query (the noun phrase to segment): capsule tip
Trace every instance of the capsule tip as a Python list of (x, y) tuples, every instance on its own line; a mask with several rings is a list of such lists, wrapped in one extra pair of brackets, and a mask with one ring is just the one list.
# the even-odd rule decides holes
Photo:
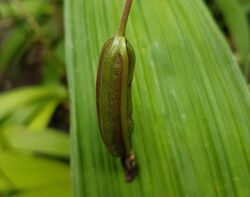
[(135, 160), (135, 155), (130, 153), (130, 154), (124, 157), (123, 156), (121, 160), (124, 170), (125, 168), (126, 177), (126, 181), (129, 182), (133, 181), (133, 180), (135, 177), (137, 173), (137, 166)]

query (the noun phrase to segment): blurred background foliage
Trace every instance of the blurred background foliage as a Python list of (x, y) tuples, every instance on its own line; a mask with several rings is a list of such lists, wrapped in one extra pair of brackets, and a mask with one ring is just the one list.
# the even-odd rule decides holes
[(0, 1), (0, 91), (1, 89), (0, 99), (0, 196), (66, 196), (70, 196), (71, 192), (69, 170), (69, 123), (68, 119), (69, 112), (66, 79), (65, 74), (63, 20), (63, 2), (59, 0), (17, 0), (9, 1)]
[(205, 0), (214, 18), (229, 44), (233, 52), (235, 59), (236, 59), (247, 82), (250, 83), (250, 0)]
[[(0, 0), (0, 116), (0, 196), (69, 196), (71, 192), (69, 169), (69, 108), (67, 90), (67, 83), (65, 75), (64, 42), (63, 0)], [(250, 0), (204, 0), (219, 27), (227, 40), (247, 82), (250, 83)]]

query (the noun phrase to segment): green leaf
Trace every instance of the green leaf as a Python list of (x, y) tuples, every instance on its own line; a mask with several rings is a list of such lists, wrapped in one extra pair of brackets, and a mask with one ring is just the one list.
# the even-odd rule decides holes
[(15, 187), (15, 189), (28, 189), (35, 188), (43, 186), (55, 184), (59, 183), (63, 181), (67, 181), (68, 183), (67, 188), (71, 187), (70, 186), (69, 181), (69, 170), (68, 166), (58, 161), (54, 161), (44, 158), (36, 156), (21, 154), (12, 153), (6, 152), (1, 152), (0, 163), (0, 167), (1, 169)]
[(41, 153), (47, 155), (59, 157), (67, 159), (69, 158), (69, 136), (61, 131), (58, 131), (50, 129), (37, 130), (31, 129), (25, 127), (17, 126), (10, 126), (2, 129), (3, 134), (2, 132), (3, 139), (5, 139), (5, 144), (8, 144), (9, 147), (18, 151), (32, 152)]
[(0, 73), (4, 73), (3, 72), (13, 59), (13, 57), (16, 57), (16, 59), (18, 55), (16, 54), (23, 54), (30, 42), (28, 39), (29, 33), (25, 27), (24, 25), (17, 25), (14, 29), (10, 31), (8, 36), (6, 37), (4, 42), (0, 44)]
[(250, 34), (248, 26), (247, 15), (245, 11), (238, 1), (239, 0), (217, 0), (214, 2), (216, 2), (218, 6), (222, 13), (228, 28), (233, 40), (235, 46), (238, 53), (239, 62), (245, 65), (242, 69), (242, 71), (247, 78), (250, 74), (250, 69), (248, 57), (250, 53)]
[(58, 196), (63, 197), (70, 197), (72, 192), (69, 186), (69, 182), (67, 181), (63, 181), (52, 185), (46, 185), (46, 186), (33, 189), (19, 193), (16, 195), (11, 195), (14, 197), (50, 197), (54, 197)]
[(33, 102), (28, 105), (25, 105), (20, 108), (16, 109), (4, 122), (4, 126), (9, 125), (26, 125), (30, 128), (37, 129), (41, 129), (46, 128), (57, 106), (61, 99), (57, 98), (59, 99), (45, 99), (41, 101), (37, 101)]
[(46, 105), (42, 105), (42, 107), (38, 112), (32, 119), (29, 124), (29, 128), (34, 129), (38, 129), (36, 130), (42, 129), (47, 127), (55, 110), (59, 103), (62, 99), (56, 99), (54, 100), (52, 99), (43, 103)]
[(50, 86), (36, 86), (23, 88), (19, 88), (2, 94), (0, 96), (0, 105), (1, 109), (0, 114), (0, 120), (2, 120), (12, 113), (16, 111), (19, 108), (25, 107), (24, 106), (32, 103), (50, 99), (52, 100), (59, 99), (64, 99), (66, 96), (66, 91), (63, 86), (56, 85), (52, 85)]
[(1, 196), (1, 191), (7, 191), (11, 190), (14, 186), (11, 182), (7, 176), (6, 178), (6, 176), (1, 170), (0, 168), (0, 194)]
[(44, 101), (42, 102), (37, 102), (31, 103), (29, 106), (25, 105), (17, 109), (11, 113), (12, 114), (7, 117), (9, 118), (6, 118), (3, 125), (5, 126), (8, 125), (24, 125), (29, 124), (29, 123), (34, 116), (40, 111), (41, 107), (43, 107), (45, 102)]
[[(64, 52), (65, 44), (63, 40), (59, 42), (55, 48), (53, 48), (53, 53), (50, 54), (47, 59), (44, 73), (43, 82), (45, 84), (50, 84), (62, 79), (65, 75), (65, 64), (64, 59), (65, 55)], [(54, 21), (51, 22), (52, 24), (52, 22), (54, 23)], [(50, 30), (49, 27), (48, 30)]]
[[(53, 11), (53, 6), (47, 1), (49, 0), (41, 0), (37, 1), (29, 0), (22, 0), (22, 3), (25, 8), (30, 14), (35, 15), (51, 15)], [(20, 17), (21, 14), (18, 7), (17, 6), (16, 2), (12, 1), (9, 1), (5, 2), (1, 2), (0, 7), (0, 16), (3, 18), (12, 17)]]
[(247, 14), (248, 11), (249, 13), (250, 11), (250, 2), (249, 2), (245, 4), (243, 8)]
[(226, 43), (201, 0), (160, 0), (150, 1), (138, 0), (134, 2), (128, 24), (127, 37), (135, 49), (137, 60), (133, 85), (133, 113), (135, 129), (132, 136), (133, 148), (139, 168), (139, 174), (132, 183), (126, 183), (123, 170), (118, 159), (110, 156), (101, 139), (97, 122), (95, 102), (95, 83), (99, 54), (106, 39), (117, 30), (123, 2), (117, 0), (109, 1), (95, 0), (91, 1), (73, 0), (67, 0), (65, 13), (66, 27), (66, 45), (67, 69), (70, 88), (71, 107), (72, 147), (72, 168), (74, 191), (74, 196), (78, 197), (87, 196), (130, 196), (139, 197), (164, 196), (179, 197), (188, 196), (239, 196), (243, 197), (249, 195), (250, 171), (249, 165), (250, 159), (250, 100), (247, 87)]

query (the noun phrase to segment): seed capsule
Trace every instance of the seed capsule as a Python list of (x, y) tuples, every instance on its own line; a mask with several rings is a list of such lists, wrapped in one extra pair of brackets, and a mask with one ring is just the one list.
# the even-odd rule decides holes
[(133, 154), (131, 154), (131, 136), (133, 128), (132, 113), (131, 86), (133, 78), (135, 59), (135, 54), (133, 49), (129, 42), (125, 39), (124, 33), (128, 15), (132, 0), (127, 0), (121, 22), (119, 31), (114, 36), (107, 40), (103, 47), (100, 57), (97, 77), (96, 90), (97, 112), (100, 130), (102, 138), (107, 148), (110, 152), (113, 155), (121, 158), (122, 164), (126, 172), (126, 177), (127, 181), (133, 180), (136, 171), (135, 158)]

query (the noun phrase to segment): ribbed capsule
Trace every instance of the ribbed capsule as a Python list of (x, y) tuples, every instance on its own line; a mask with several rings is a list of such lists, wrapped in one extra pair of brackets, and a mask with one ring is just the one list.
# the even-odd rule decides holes
[(105, 43), (101, 53), (98, 70), (96, 92), (97, 90), (97, 110), (100, 129), (103, 140), (111, 154), (115, 156), (121, 157), (129, 154), (131, 149), (131, 140), (130, 140), (133, 127), (132, 114), (131, 87), (133, 76), (135, 61), (135, 56), (134, 51), (128, 41), (122, 36), (117, 35), (107, 40)]
[(133, 48), (124, 36), (118, 34), (107, 40), (103, 47), (100, 57), (97, 77), (96, 90), (97, 111), (100, 130), (102, 138), (107, 148), (113, 156), (121, 157), (124, 168), (127, 170), (127, 179), (132, 179), (128, 176), (135, 176), (133, 175), (129, 175), (130, 171), (135, 168), (134, 160), (134, 156), (130, 154), (131, 148), (131, 136), (133, 128), (132, 113), (131, 86), (133, 78), (135, 59), (135, 54)]
[(118, 31), (115, 36), (107, 40), (103, 47), (100, 57), (98, 71), (97, 75), (96, 92), (97, 112), (101, 135), (104, 142), (107, 148), (110, 152), (113, 155), (121, 158), (122, 164), (126, 172), (126, 180), (131, 181), (135, 177), (136, 171), (135, 157), (131, 152), (131, 136), (133, 128), (132, 113), (131, 87), (133, 76), (135, 61), (135, 54), (132, 47), (125, 37), (126, 23), (127, 25), (128, 18), (133, 0), (126, 0)]

